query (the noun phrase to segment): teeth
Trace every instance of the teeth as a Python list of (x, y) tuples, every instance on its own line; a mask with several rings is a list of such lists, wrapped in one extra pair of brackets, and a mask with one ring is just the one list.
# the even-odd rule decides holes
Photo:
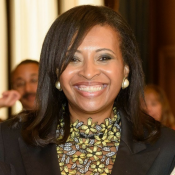
[(82, 87), (78, 88), (79, 90), (87, 92), (94, 92), (99, 91), (103, 89), (103, 86), (97, 86), (99, 87), (92, 86), (88, 86), (86, 87)]

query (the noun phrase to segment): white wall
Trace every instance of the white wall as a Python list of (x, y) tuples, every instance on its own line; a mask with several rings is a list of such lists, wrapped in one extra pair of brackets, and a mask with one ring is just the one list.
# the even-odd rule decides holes
[[(5, 0), (0, 0), (0, 97), (1, 97), (2, 92), (6, 90), (7, 88), (8, 77), (7, 76), (7, 34), (6, 15), (6, 11)], [(0, 118), (2, 119), (6, 119), (7, 117), (7, 109), (3, 108), (1, 108), (0, 111)]]
[(61, 13), (62, 13), (66, 11), (75, 6), (88, 4), (95, 5), (104, 5), (104, 0), (60, 0), (61, 4)]

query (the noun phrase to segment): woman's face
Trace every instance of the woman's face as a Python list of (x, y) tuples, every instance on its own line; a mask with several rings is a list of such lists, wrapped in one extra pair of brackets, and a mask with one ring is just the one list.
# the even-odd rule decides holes
[(147, 113), (151, 116), (156, 120), (159, 121), (161, 120), (162, 112), (162, 105), (158, 97), (158, 94), (156, 92), (149, 90), (145, 92), (145, 99), (147, 107), (146, 109)]
[(122, 56), (119, 45), (120, 45), (120, 41), (118, 33), (109, 26), (103, 26), (97, 25), (92, 28), (85, 37), (75, 53), (71, 61), (61, 75), (60, 80), (61, 86), (68, 100), (69, 106), (72, 110), (81, 111), (87, 113), (95, 113), (99, 111), (110, 107), (112, 110), (113, 103), (121, 88), (123, 78), (128, 76), (129, 70), (128, 66), (125, 66), (123, 61)]

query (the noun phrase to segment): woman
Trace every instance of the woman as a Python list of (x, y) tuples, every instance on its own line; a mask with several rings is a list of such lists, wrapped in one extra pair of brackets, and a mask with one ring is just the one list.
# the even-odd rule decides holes
[[(11, 122), (13, 130), (7, 126), (9, 122), (1, 125), (1, 153), (0, 160), (15, 167), (17, 174), (37, 175), (40, 174), (44, 175), (85, 174), (109, 174), (116, 175), (134, 174), (141, 175), (145, 174), (154, 175), (164, 175), (171, 172), (175, 163), (173, 162), (175, 153), (175, 140), (171, 139), (175, 136), (175, 132), (165, 128), (160, 128), (160, 124), (150, 117), (141, 113), (139, 101), (140, 94), (143, 94), (143, 74), (137, 46), (135, 39), (131, 30), (120, 16), (109, 8), (85, 5), (73, 8), (61, 15), (53, 24), (49, 30), (44, 42), (41, 54), (39, 74), (39, 81), (37, 95), (37, 106), (36, 111), (24, 113)], [(13, 144), (13, 148), (9, 145)]]
[(144, 90), (145, 96), (146, 105), (146, 109), (147, 113), (151, 116), (156, 120), (161, 122), (164, 125), (173, 129), (175, 129), (175, 118), (170, 108), (168, 100), (164, 91), (160, 87), (155, 85), (150, 84), (146, 86)]

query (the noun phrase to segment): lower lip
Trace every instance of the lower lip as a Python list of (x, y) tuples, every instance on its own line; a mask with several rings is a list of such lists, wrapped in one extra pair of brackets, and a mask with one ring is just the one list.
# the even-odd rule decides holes
[(76, 89), (77, 92), (78, 90), (78, 93), (85, 97), (96, 97), (101, 95), (106, 89), (106, 87), (105, 87), (101, 90), (93, 92), (89, 92), (80, 90), (78, 88), (74, 88)]

